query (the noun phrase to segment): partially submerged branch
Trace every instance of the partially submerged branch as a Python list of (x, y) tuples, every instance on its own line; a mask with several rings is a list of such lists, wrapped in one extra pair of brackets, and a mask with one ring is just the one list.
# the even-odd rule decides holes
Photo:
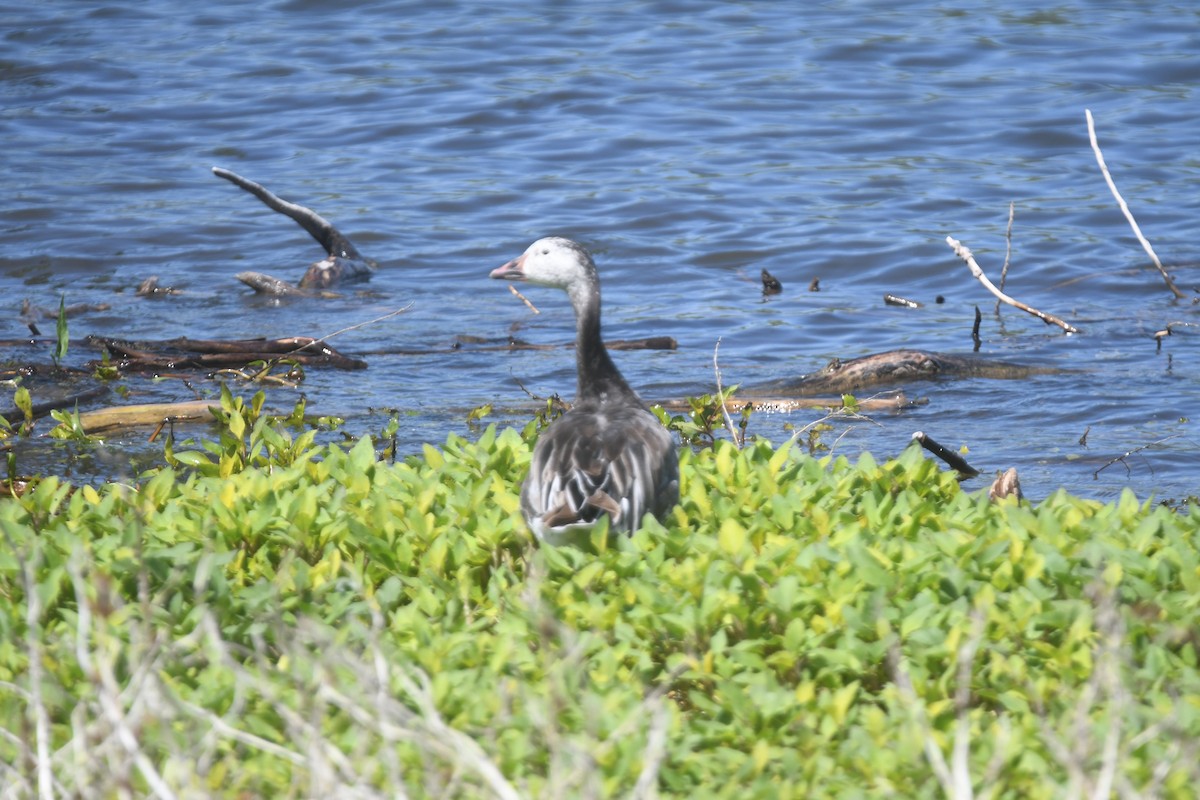
[(109, 407), (80, 413), (79, 418), (81, 427), (89, 434), (93, 434), (146, 425), (158, 425), (164, 421), (179, 422), (206, 422), (214, 419), (210, 409), (214, 406), (220, 406), (219, 401), (202, 400), (174, 403), (148, 404)]
[(85, 341), (93, 346), (107, 350), (122, 369), (145, 370), (184, 369), (208, 369), (244, 366), (255, 361), (288, 360), (307, 365), (324, 366), (349, 370), (365, 369), (367, 365), (363, 360), (344, 356), (320, 340), (309, 337), (287, 337), (273, 340), (263, 339), (241, 340), (199, 340), (182, 337), (170, 340), (135, 342), (90, 335)]
[(1007, 295), (992, 283), (977, 263), (969, 248), (951, 236), (947, 236), (946, 241), (955, 252), (967, 265), (973, 275), (995, 296), (1000, 300), (1006, 303), (1037, 317), (1047, 324), (1055, 324), (1068, 333), (1078, 333), (1078, 329), (1056, 316), (1042, 312), (1030, 306)]
[(1103, 176), (1110, 190), (1131, 227), (1135, 235), (1161, 275), (1167, 286), (1176, 298), (1182, 299), (1188, 297), (1175, 284), (1166, 271), (1151, 245), (1141, 231), (1126, 202), (1119, 192), (1111, 176), (1098, 143), (1095, 131), (1094, 122), (1090, 109), (1085, 109), (1090, 142)]

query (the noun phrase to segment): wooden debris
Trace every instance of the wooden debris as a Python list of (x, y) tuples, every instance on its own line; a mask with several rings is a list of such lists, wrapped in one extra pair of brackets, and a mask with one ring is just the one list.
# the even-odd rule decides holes
[[(447, 352), (493, 352), (534, 350), (541, 351), (575, 348), (575, 342), (560, 344), (535, 344), (511, 337), (505, 344), (493, 344), (497, 340), (468, 335), (457, 335), (449, 349), (411, 348), (384, 349), (365, 351), (365, 355), (430, 355)], [(675, 338), (667, 336), (655, 336), (636, 339), (606, 341), (605, 345), (610, 350), (628, 351), (641, 350), (676, 350), (678, 346)]]
[(980, 472), (969, 465), (964, 458), (941, 445), (923, 432), (919, 431), (912, 435), (913, 440), (917, 441), (922, 447), (936, 456), (957, 472), (963, 479), (977, 476)]
[(164, 421), (185, 422), (189, 421), (206, 422), (214, 420), (211, 408), (220, 405), (219, 401), (205, 400), (196, 400), (176, 403), (147, 404), (109, 407), (81, 413), (79, 417), (81, 426), (89, 434), (109, 433), (115, 430), (141, 426), (158, 425)]
[(1090, 109), (1085, 110), (1090, 142), (1103, 176), (1110, 190), (1131, 227), (1135, 235), (1161, 275), (1168, 288), (1176, 298), (1182, 299), (1188, 297), (1176, 285), (1166, 271), (1149, 242), (1142, 233), (1126, 202), (1120, 194), (1110, 174), (1100, 149), (1095, 131), (1094, 122)]
[(1003, 292), (992, 283), (976, 262), (970, 250), (958, 240), (947, 235), (946, 242), (967, 265), (971, 272), (991, 293), (1004, 302), (1037, 317), (1047, 324), (1056, 324), (1068, 333), (1078, 333), (1078, 329), (1056, 316), (1042, 312), (1020, 301), (1016, 300)]
[[(844, 404), (842, 397), (809, 397), (801, 398), (755, 394), (751, 395), (737, 394), (726, 400), (733, 411), (740, 412), (749, 406), (751, 411), (758, 413), (787, 413), (800, 410), (817, 409), (825, 410), (842, 408)], [(866, 413), (898, 410), (924, 404), (925, 400), (909, 400), (903, 392), (896, 392), (869, 398), (857, 400), (858, 410)], [(657, 401), (650, 405), (660, 405), (664, 410), (671, 412), (687, 412), (693, 408), (687, 399), (674, 398)]]
[[(23, 300), (19, 318), (28, 324), (32, 324), (38, 320), (57, 320), (59, 313), (59, 309), (42, 306), (33, 304), (29, 299)], [(100, 303), (93, 304), (89, 303), (79, 303), (63, 307), (64, 316), (70, 317), (85, 313), (107, 311), (112, 307), (108, 304)]]
[(107, 350), (120, 370), (175, 370), (233, 368), (242, 367), (256, 361), (289, 360), (309, 366), (328, 366), (333, 368), (349, 370), (366, 369), (366, 361), (342, 355), (319, 339), (308, 337), (289, 337), (271, 340), (263, 339), (237, 340), (197, 340), (184, 337), (168, 340), (134, 342), (99, 336), (87, 336), (85, 342), (91, 346)]
[(994, 360), (978, 356), (949, 354), (905, 349), (898, 349), (847, 360), (834, 359), (822, 369), (789, 381), (773, 384), (779, 391), (789, 395), (811, 395), (829, 393), (855, 393), (871, 386), (947, 378), (1020, 379), (1041, 374), (1057, 374), (1071, 371), (1058, 368), (1040, 367)]
[(890, 293), (886, 293), (883, 298), (886, 305), (898, 306), (910, 308), (914, 309), (923, 307), (922, 303)]
[(136, 291), (136, 295), (140, 297), (154, 297), (181, 294), (181, 290), (171, 287), (161, 286), (159, 283), (159, 277), (155, 275), (147, 278), (140, 283)]

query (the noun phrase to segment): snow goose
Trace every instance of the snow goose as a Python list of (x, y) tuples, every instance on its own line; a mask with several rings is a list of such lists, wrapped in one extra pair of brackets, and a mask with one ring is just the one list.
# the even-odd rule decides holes
[(591, 256), (579, 243), (561, 237), (547, 237), (534, 242), (521, 256), (490, 272), (491, 277), (565, 289), (574, 309), (576, 320), (577, 397), (572, 409), (542, 432), (534, 450), (530, 470), (521, 490), (521, 506), (525, 518), (538, 539), (553, 543), (569, 540), (570, 531), (594, 524), (603, 514), (610, 517), (610, 531), (631, 533), (639, 527), (646, 512), (660, 519), (678, 502), (678, 455), (672, 436), (642, 402), (614, 365), (601, 338), (601, 304), (599, 278)]

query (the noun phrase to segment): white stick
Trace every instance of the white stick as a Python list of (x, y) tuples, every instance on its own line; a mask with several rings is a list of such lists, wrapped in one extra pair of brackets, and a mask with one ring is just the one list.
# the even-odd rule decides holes
[(1141, 231), (1126, 202), (1119, 192), (1110, 174), (1099, 146), (1095, 131), (1094, 122), (1090, 109), (1085, 109), (1089, 135), (1091, 145), (1104, 178), (1111, 192), (1117, 201), (1120, 208), (1130, 225), (1136, 237), (1162, 276), (1168, 287), (1177, 298), (1184, 298), (1188, 296), (1176, 286), (1166, 271), (1151, 245)]
[(992, 294), (1002, 301), (1041, 319), (1044, 323), (1057, 325), (1069, 333), (1078, 333), (1078, 329), (1056, 316), (1042, 312), (1020, 301), (1016, 300), (1003, 292), (990, 281), (976, 262), (970, 250), (959, 241), (948, 235), (946, 241), (959, 257), (965, 262), (972, 273)]

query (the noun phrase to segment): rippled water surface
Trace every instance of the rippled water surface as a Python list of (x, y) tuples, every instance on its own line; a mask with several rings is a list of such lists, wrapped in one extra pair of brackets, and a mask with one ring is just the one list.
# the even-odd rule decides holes
[[(835, 451), (890, 456), (922, 429), (988, 473), (1015, 465), (1034, 500), (1059, 487), (1105, 499), (1130, 485), (1142, 496), (1177, 497), (1200, 492), (1200, 308), (1190, 302), (1200, 284), (1200, 12), (1191, 4), (905, 3), (369, 3), (346, 9), (324, 2), (88, 4), (49, 1), (6, 12), (0, 56), (0, 207), (4, 361), (49, 363), (49, 343), (29, 344), (20, 304), (103, 303), (111, 307), (72, 318), (70, 365), (97, 357), (81, 343), (87, 333), (143, 339), (324, 335), (409, 306), (407, 313), (339, 335), (330, 343), (370, 363), (361, 373), (310, 369), (300, 389), (269, 389), (270, 405), (286, 411), (303, 391), (313, 412), (345, 416), (349, 433), (378, 432), (392, 407), (401, 411), (401, 449), (469, 432), (467, 411), (494, 402), (496, 421), (526, 419), (526, 393), (572, 395), (575, 365), (569, 351), (451, 351), (458, 336), (561, 344), (573, 336), (571, 313), (561, 295), (529, 287), (538, 317), (486, 273), (549, 232), (575, 237), (593, 249), (604, 280), (607, 337), (675, 336), (677, 351), (617, 353), (618, 364), (648, 401), (711, 391), (716, 342), (724, 381), (749, 387), (797, 377), (830, 361), (900, 347), (969, 354), (975, 306), (983, 311), (981, 355), (1078, 371), (1014, 381), (971, 379), (906, 386), (929, 404), (854, 425)], [(375, 278), (332, 299), (264, 300), (232, 276), (251, 269), (295, 280), (322, 252), (297, 225), (210, 173), (214, 164), (229, 168), (323, 214), (382, 266)], [(1009, 292), (1080, 327), (1073, 337), (993, 300), (943, 242), (951, 234), (970, 246), (995, 280), (1004, 261), (1009, 202), (1015, 203)], [(1190, 298), (1180, 302), (1167, 292), (1104, 184), (1088, 142), (1084, 108), (1092, 109), (1108, 165), (1146, 234)], [(129, 403), (211, 396), (216, 383), (126, 380)], [(778, 442), (817, 414), (756, 414), (749, 429)], [(95, 456), (112, 473), (145, 442), (145, 430), (109, 441)], [(62, 450), (21, 444), (29, 464), (67, 471)], [(133, 290), (149, 274), (185, 291), (175, 297), (140, 299)], [(783, 294), (763, 300), (758, 276), (764, 267), (784, 283)], [(915, 311), (883, 305), (885, 291), (925, 303)], [(1176, 332), (1157, 349), (1153, 334), (1171, 322)], [(1150, 445), (1095, 475), (1113, 457)]]

